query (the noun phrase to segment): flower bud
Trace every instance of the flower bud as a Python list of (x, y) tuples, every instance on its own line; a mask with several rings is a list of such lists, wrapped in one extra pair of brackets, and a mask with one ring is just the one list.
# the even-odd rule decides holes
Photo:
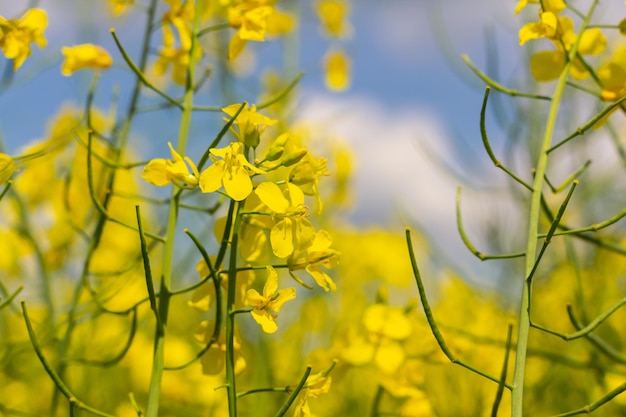
[(307, 154), (308, 150), (305, 148), (301, 148), (291, 152), (291, 153), (285, 156), (282, 162), (282, 166), (288, 167), (293, 165), (301, 161), (303, 157)]

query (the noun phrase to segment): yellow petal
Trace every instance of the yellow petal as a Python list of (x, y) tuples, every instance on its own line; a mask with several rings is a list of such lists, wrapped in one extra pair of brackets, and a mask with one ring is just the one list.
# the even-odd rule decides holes
[(332, 244), (332, 238), (330, 234), (325, 230), (319, 230), (316, 235), (312, 244), (307, 251), (311, 252), (318, 251), (322, 251), (328, 249)]
[(242, 166), (236, 166), (231, 169), (230, 173), (226, 172), (223, 177), (223, 183), (226, 193), (233, 199), (237, 201), (244, 200), (252, 191), (253, 187), (248, 172)]
[(294, 250), (293, 241), (293, 224), (290, 218), (285, 218), (277, 223), (272, 229), (270, 233), (270, 239), (272, 248), (275, 255), (280, 258), (285, 258), (291, 254)]
[(311, 245), (315, 239), (316, 233), (314, 226), (306, 219), (302, 217), (294, 219), (296, 226), (296, 232), (297, 250), (302, 251), (307, 250)]
[(551, 13), (557, 14), (564, 10), (566, 7), (566, 5), (563, 0), (543, 0), (542, 5), (543, 3), (544, 11), (549, 12), (553, 12)]
[(264, 310), (252, 310), (251, 314), (253, 318), (262, 328), (263, 332), (270, 334), (275, 332), (278, 328), (277, 324), (273, 316), (268, 312)]
[(266, 282), (263, 289), (263, 296), (268, 300), (272, 298), (278, 288), (278, 274), (274, 268), (268, 265), (266, 268), (267, 275)]
[(19, 25), (20, 27), (29, 29), (30, 35), (32, 37), (32, 41), (37, 44), (41, 48), (47, 47), (47, 41), (43, 34), (44, 30), (46, 29), (48, 24), (47, 14), (44, 9), (35, 8), (27, 11), (21, 19)]
[(289, 200), (291, 201), (291, 206), (296, 206), (303, 205), (304, 203), (304, 194), (300, 188), (296, 185), (290, 182), (287, 185), (288, 192), (289, 196)]
[(200, 174), (199, 183), (200, 188), (203, 193), (207, 193), (217, 191), (222, 185), (222, 179), (224, 175), (225, 166), (225, 162), (222, 160), (216, 160), (212, 165), (207, 168)]
[(243, 39), (239, 35), (239, 31), (232, 36), (229, 42), (228, 49), (228, 60), (235, 60), (243, 51), (248, 41)]
[(163, 186), (167, 185), (172, 181), (168, 173), (168, 161), (164, 159), (152, 159), (144, 168), (142, 174), (142, 178), (146, 181), (156, 186)]
[(289, 206), (289, 202), (287, 200), (283, 195), (280, 189), (276, 184), (269, 182), (265, 182), (260, 184), (256, 187), (255, 192), (261, 201), (267, 206), (275, 213), (286, 213)]
[(401, 346), (395, 342), (391, 341), (388, 341), (381, 343), (376, 352), (374, 360), (377, 366), (383, 373), (392, 374), (398, 370), (404, 361), (405, 353)]
[(65, 57), (65, 60), (62, 65), (61, 71), (64, 76), (68, 76), (79, 70), (86, 69), (106, 69), (110, 67), (112, 63), (112, 58), (106, 50), (98, 46), (90, 44), (84, 44), (71, 47), (62, 47), (62, 53)]
[(597, 55), (601, 54), (605, 50), (607, 42), (607, 38), (599, 28), (592, 28), (584, 32), (581, 38), (578, 50), (579, 53), (585, 55)]
[(336, 291), (336, 285), (329, 275), (327, 274), (318, 267), (310, 265), (306, 267), (306, 271), (310, 274), (315, 281), (317, 285), (321, 287), (327, 292), (330, 290), (334, 292)]
[(558, 78), (565, 64), (565, 56), (563, 52), (559, 51), (543, 51), (532, 55), (530, 63), (530, 72), (537, 81), (545, 82), (553, 80)]
[(556, 15), (550, 12), (541, 13), (541, 22), (533, 22), (525, 24), (519, 31), (519, 44), (522, 45), (528, 41), (534, 39), (552, 37), (556, 31), (558, 21)]
[(295, 288), (290, 287), (278, 291), (277, 296), (272, 302), (271, 307), (274, 312), (279, 312), (282, 306), (285, 302), (296, 298), (296, 292)]
[(246, 295), (244, 300), (244, 304), (250, 306), (262, 306), (265, 302), (265, 298), (254, 289), (251, 289), (247, 290)]
[(520, 11), (528, 4), (528, 0), (519, 0), (516, 5), (515, 8), (515, 14), (519, 14)]

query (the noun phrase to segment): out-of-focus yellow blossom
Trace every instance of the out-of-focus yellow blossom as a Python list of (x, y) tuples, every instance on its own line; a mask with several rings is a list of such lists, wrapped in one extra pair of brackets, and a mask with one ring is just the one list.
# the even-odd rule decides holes
[(134, 4), (135, 0), (108, 0), (108, 3), (114, 16), (119, 16), (123, 14), (127, 11), (128, 7)]
[[(175, 151), (171, 143), (167, 142), (172, 156), (172, 160), (168, 160), (160, 158), (151, 160), (143, 169), (142, 178), (148, 182), (156, 186), (164, 186), (172, 183), (181, 188), (194, 189), (198, 184), (200, 175), (194, 162), (188, 157), (183, 157)], [(189, 167), (191, 167), (192, 173), (189, 172)]]
[(318, 214), (323, 210), (323, 203), (319, 191), (319, 177), (332, 175), (331, 174), (327, 166), (327, 159), (323, 158), (316, 158), (307, 153), (302, 159), (291, 171), (289, 177), (289, 181), (294, 184), (295, 184), (307, 195), (315, 196), (317, 204)]
[(299, 394), (294, 404), (294, 417), (311, 417), (313, 416), (310, 409), (309, 402), (309, 398), (316, 398), (320, 395), (328, 392), (331, 385), (331, 377), (325, 375), (321, 372), (308, 376), (305, 386)]
[(397, 371), (404, 361), (406, 355), (401, 342), (409, 337), (412, 332), (412, 325), (402, 309), (398, 307), (392, 307), (385, 304), (375, 304), (369, 306), (365, 311), (363, 317), (363, 324), (367, 333), (366, 338), (354, 335), (348, 346), (342, 353), (342, 357), (346, 362), (358, 365), (372, 361), (384, 374), (391, 374)]
[[(247, 215), (242, 217), (240, 231), (239, 248), (241, 257), (247, 262), (258, 265), (269, 263), (271, 252), (267, 231), (272, 229), (274, 222), (271, 217), (266, 215)], [(261, 201), (256, 193), (251, 193), (245, 201), (244, 211), (249, 212), (263, 212), (267, 208)], [(215, 234), (218, 241), (222, 239), (226, 217), (216, 220), (215, 230)]]
[(328, 89), (335, 91), (343, 91), (349, 88), (351, 83), (350, 76), (351, 71), (350, 66), (350, 60), (344, 52), (339, 50), (329, 51), (324, 58), (325, 78), (325, 83)]
[[(545, 0), (542, 2), (545, 11), (550, 11), (557, 14), (564, 10), (566, 6), (563, 0)], [(529, 4), (535, 4), (539, 5), (541, 1), (537, 0), (519, 0), (515, 7), (515, 14), (517, 14), (524, 8)]]
[(11, 156), (4, 153), (0, 153), (0, 184), (6, 184), (13, 174), (13, 173), (17, 171), (18, 167)]
[[(173, 81), (178, 85), (184, 86), (187, 79), (187, 71), (189, 63), (189, 51), (182, 48), (168, 46), (164, 46), (159, 49), (157, 58), (152, 67), (155, 76), (162, 76), (167, 73), (168, 69), (172, 66), (172, 72), (171, 76)], [(200, 48), (196, 48), (196, 59), (200, 59), (202, 52)]]
[(194, 17), (194, 2), (179, 0), (164, 0), (171, 8), (163, 14), (162, 20), (163, 42), (164, 46), (171, 46), (175, 44), (175, 39), (174, 32), (171, 27), (172, 25), (176, 30), (180, 39), (181, 49), (189, 51), (191, 47), (191, 27)]
[(419, 391), (419, 393), (416, 393), (410, 396), (407, 401), (405, 401), (400, 410), (399, 417), (436, 417), (435, 412), (427, 396), (423, 391)]
[(83, 44), (70, 47), (63, 47), (61, 51), (65, 58), (65, 59), (62, 65), (61, 71), (64, 76), (69, 76), (75, 72), (86, 68), (97, 69), (106, 69), (110, 67), (112, 63), (112, 59), (108, 52), (102, 47), (91, 44)]
[(22, 264), (24, 257), (32, 252), (32, 247), (28, 241), (15, 230), (10, 228), (0, 227), (0, 251), (3, 255), (0, 258), (0, 270), (9, 275), (10, 276), (19, 276), (22, 272)]
[[(571, 19), (566, 17), (560, 18), (562, 34), (561, 40), (553, 42), (557, 49), (554, 51), (542, 51), (535, 54), (531, 57), (530, 66), (531, 72), (534, 78), (539, 81), (550, 81), (558, 78), (565, 64), (567, 59), (566, 55), (573, 44), (577, 36), (574, 30), (574, 25)], [(578, 48), (578, 54), (583, 55), (600, 55), (606, 48), (607, 40), (605, 36), (599, 28), (592, 28), (583, 32)], [(577, 80), (582, 80), (588, 77), (589, 73), (587, 69), (580, 59), (576, 58), (573, 62), (570, 68), (570, 75)]]
[(274, 10), (274, 0), (240, 0), (229, 6), (228, 11), (228, 19), (231, 26), (237, 29), (239, 38), (243, 40), (264, 41), (267, 25), (267, 20)]
[(295, 28), (296, 22), (294, 18), (291, 14), (281, 11), (275, 8), (273, 12), (268, 16), (266, 30), (268, 35), (283, 35), (289, 33)]
[[(565, 5), (562, 0), (549, 0), (541, 3), (543, 7), (540, 11), (540, 20), (537, 22), (526, 23), (519, 31), (519, 44), (522, 45), (528, 41), (533, 39), (546, 38), (556, 40), (560, 39), (563, 34), (563, 30), (561, 27), (564, 18), (559, 18), (558, 14), (565, 9)], [(517, 14), (528, 2), (521, 0), (516, 7)]]
[(533, 22), (525, 24), (519, 31), (519, 44), (522, 45), (528, 41), (533, 39), (548, 38), (553, 39), (558, 38), (557, 31), (559, 21), (557, 15), (551, 12), (542, 12), (540, 16), (540, 22)]
[(281, 35), (292, 31), (295, 24), (293, 17), (289, 14), (283, 12), (275, 8), (276, 0), (236, 0), (230, 2), (227, 12), (230, 25), (238, 30), (232, 37), (229, 43), (228, 50), (228, 60), (234, 60), (239, 56), (249, 41), (264, 42), (266, 34), (277, 35)]
[(333, 0), (323, 0), (316, 3), (316, 11), (325, 33), (333, 37), (341, 38), (349, 34), (349, 25), (347, 18), (349, 11), (348, 5), (345, 1)]
[[(201, 358), (202, 368), (202, 372), (206, 375), (216, 375), (221, 373), (225, 368), (225, 355), (226, 349), (225, 332), (221, 330), (218, 340), (210, 345), (211, 346), (204, 354)], [(205, 320), (201, 322), (194, 334), (197, 341), (206, 345), (212, 339), (214, 328), (214, 323)], [(237, 331), (234, 336), (234, 370), (236, 375), (240, 374), (247, 366), (245, 358), (241, 354), (241, 342)]]
[[(207, 312), (210, 308), (216, 298), (215, 285), (212, 280), (208, 280), (194, 291), (191, 298), (188, 302), (189, 306), (203, 312)], [(244, 305), (243, 302), (247, 289), (255, 281), (255, 274), (253, 270), (246, 270), (244, 271), (239, 271), (236, 276), (235, 308), (239, 308)], [(210, 271), (204, 259), (200, 259), (196, 265), (196, 269), (199, 274), (201, 279), (204, 279), (210, 275)], [(220, 284), (224, 291), (227, 291), (228, 285), (228, 278), (226, 274), (221, 274)]]
[(267, 275), (267, 279), (263, 289), (263, 295), (259, 294), (255, 289), (251, 289), (247, 290), (244, 304), (255, 308), (250, 312), (253, 318), (262, 328), (265, 333), (273, 333), (279, 328), (276, 322), (277, 314), (284, 303), (296, 297), (296, 289), (291, 287), (280, 290), (278, 290), (278, 274), (272, 266), (266, 266)]
[(615, 101), (626, 95), (626, 47), (623, 46), (616, 49), (611, 58), (610, 61), (600, 67), (597, 72), (598, 78), (600, 79), (602, 86), (601, 96), (603, 100), (610, 101)]
[(286, 258), (295, 251), (303, 251), (312, 244), (316, 235), (313, 225), (307, 220), (308, 210), (304, 203), (304, 195), (300, 188), (291, 183), (287, 183), (287, 189), (284, 194), (276, 184), (269, 182), (265, 182), (258, 185), (255, 192), (263, 203), (273, 212), (272, 217), (276, 222), (270, 232), (270, 241), (274, 254), (280, 258)]
[(44, 36), (44, 31), (48, 25), (47, 14), (43, 9), (35, 8), (28, 10), (20, 19), (6, 19), (0, 15), (0, 46), (6, 58), (13, 59), (13, 68), (16, 72), (31, 54), (31, 43), (37, 44), (40, 48), (44, 48), (47, 44), (47, 40)]
[[(237, 125), (237, 130), (232, 129), (231, 131), (240, 143), (241, 142), (251, 147), (256, 148), (260, 141), (260, 136), (265, 130), (269, 126), (276, 124), (277, 120), (272, 119), (257, 112), (255, 105), (246, 105), (239, 114), (233, 125)], [(223, 112), (232, 117), (236, 114), (237, 110), (241, 107), (241, 104), (232, 104), (222, 109)], [(224, 121), (229, 121), (225, 117)]]
[(228, 18), (230, 25), (238, 30), (232, 37), (229, 43), (228, 50), (228, 60), (234, 60), (239, 56), (246, 46), (248, 41), (257, 41), (261, 42), (265, 40), (265, 36), (268, 25), (268, 18), (274, 11), (274, 0), (240, 0), (232, 2), (228, 9)]
[(200, 174), (199, 184), (202, 192), (207, 193), (216, 191), (223, 186), (227, 195), (237, 201), (243, 200), (251, 193), (253, 188), (250, 177), (253, 173), (260, 174), (265, 173), (248, 162), (243, 153), (243, 144), (239, 142), (234, 142), (223, 148), (214, 148), (210, 149), (210, 158), (214, 163)]
[[(194, 17), (194, 2), (178, 0), (164, 0), (170, 7), (168, 11), (164, 13), (161, 20), (162, 24), (163, 42), (159, 50), (157, 59), (151, 68), (156, 76), (163, 76), (172, 66), (172, 80), (179, 85), (185, 85), (189, 60), (190, 51), (192, 43), (191, 38), (192, 24)], [(202, 48), (195, 48), (196, 59), (199, 60), (202, 56)], [(176, 43), (176, 32), (180, 41)]]
[[(340, 253), (330, 248), (332, 244), (332, 239), (329, 233), (324, 230), (319, 230), (316, 234), (313, 242), (310, 246), (306, 248), (306, 253), (301, 252), (292, 254), (289, 258), (287, 262), (289, 266), (289, 273), (293, 276), (293, 271), (304, 269), (312, 276), (316, 283), (326, 291), (336, 291), (336, 285), (329, 275), (321, 269), (322, 266), (327, 269), (333, 268), (339, 263)], [(297, 277), (293, 277), (298, 281)]]

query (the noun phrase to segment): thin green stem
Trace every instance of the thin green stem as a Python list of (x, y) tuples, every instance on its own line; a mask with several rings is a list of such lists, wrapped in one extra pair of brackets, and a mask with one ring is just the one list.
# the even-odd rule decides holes
[(236, 292), (237, 262), (238, 244), (240, 224), (241, 218), (240, 211), (244, 204), (245, 200), (241, 202), (235, 203), (236, 207), (234, 211), (234, 222), (230, 250), (227, 293), (226, 312), (226, 361), (225, 361), (227, 385), (229, 417), (237, 417), (237, 399), (236, 386), (234, 344), (235, 334), (235, 300)]
[(133, 61), (127, 53), (118, 38), (116, 32), (112, 28), (110, 32), (117, 46), (125, 61), (129, 67), (135, 74), (142, 83), (147, 87), (168, 101), (168, 102), (182, 110), (184, 109), (184, 104), (180, 103), (170, 96), (152, 84), (145, 76), (142, 71)]
[(470, 252), (474, 254), (478, 258), (482, 261), (492, 259), (506, 259), (513, 258), (522, 257), (526, 254), (524, 252), (520, 252), (511, 254), (497, 255), (487, 255), (479, 251), (472, 243), (469, 239), (464, 229), (461, 213), (460, 203), (461, 195), (461, 189), (462, 188), (458, 187), (456, 197), (456, 209), (457, 229), (462, 240)]
[(532, 191), (532, 186), (527, 183), (509, 170), (509, 169), (502, 165), (501, 161), (497, 159), (491, 147), (487, 132), (486, 125), (486, 109), (489, 95), (491, 88), (487, 85), (485, 92), (481, 109), (480, 116), (480, 129), (482, 141), (485, 149), (489, 157), (496, 167), (499, 168), (507, 174), (514, 180), (522, 185), (529, 190)]
[(295, 400), (297, 396), (304, 387), (309, 376), (312, 368), (308, 365), (301, 379), (298, 384), (290, 395), (285, 402), (277, 412), (274, 417), (283, 417), (287, 412), (289, 408)]
[[(444, 338), (439, 329), (428, 301), (422, 279), (417, 264), (412, 243), (410, 229), (406, 228), (406, 238), (409, 255), (421, 302), (429, 327), (441, 350), (451, 362), (467, 369), (483, 377), (499, 384), (501, 383), (500, 379), (485, 373), (467, 364), (456, 357), (450, 350)], [(505, 384), (506, 388), (511, 389), (512, 385)]]
[(625, 391), (626, 391), (626, 383), (623, 383), (606, 394), (599, 399), (593, 402), (578, 409), (563, 413), (553, 416), (554, 417), (565, 417), (583, 414), (589, 414), (591, 413)]
[(59, 391), (65, 396), (70, 403), (70, 406), (79, 408), (98, 416), (107, 417), (115, 417), (112, 415), (101, 411), (88, 406), (77, 400), (75, 396), (44, 356), (38, 341), (27, 311), (25, 300), (21, 300), (22, 312), (29, 336), (29, 338), (37, 356), (44, 368), (46, 372), (50, 377)]
[(513, 325), (509, 324), (507, 328), (507, 336), (506, 340), (505, 347), (504, 359), (502, 369), (500, 376), (500, 382), (497, 390), (496, 395), (492, 409), (491, 417), (497, 417), (498, 410), (501, 402), (504, 391), (508, 369), (509, 355), (512, 343), (512, 335)]
[(564, 190), (568, 186), (588, 168), (591, 164), (591, 160), (587, 160), (584, 164), (564, 180), (561, 185), (554, 187), (549, 181), (547, 175), (545, 179), (547, 184), (554, 194), (558, 193)]
[(0, 304), (0, 310), (10, 305), (12, 302), (19, 294), (24, 288), (23, 286), (19, 286), (17, 290), (6, 299), (8, 300), (6, 300), (1, 303)]
[(626, 100), (626, 95), (618, 100), (612, 104), (607, 106), (593, 117), (586, 123), (576, 129), (576, 131), (571, 134), (564, 139), (548, 149), (547, 152), (549, 153), (557, 149), (576, 137), (584, 134), (601, 120), (606, 117), (613, 111), (622, 105)]
[(466, 64), (477, 76), (491, 87), (498, 91), (514, 97), (523, 97), (550, 101), (551, 97), (533, 94), (519, 92), (513, 89), (506, 88), (489, 77), (481, 71), (474, 65), (466, 54), (463, 54), (461, 57)]
[[(594, 334), (590, 333), (585, 335), (585, 338), (602, 353), (612, 360), (622, 365), (626, 365), (626, 358), (616, 349), (604, 340)], [(578, 330), (584, 329), (583, 327), (576, 317), (573, 312), (572, 306), (568, 304), (567, 308), (568, 316), (573, 326)]]

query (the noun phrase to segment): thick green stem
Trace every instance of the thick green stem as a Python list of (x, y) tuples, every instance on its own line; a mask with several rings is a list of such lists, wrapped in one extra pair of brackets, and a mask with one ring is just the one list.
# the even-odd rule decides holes
[[(512, 394), (512, 417), (522, 417), (524, 379), (530, 324), (530, 313), (532, 273), (535, 266), (538, 243), (539, 218), (541, 210), (541, 200), (545, 174), (548, 160), (548, 152), (550, 148), (559, 107), (567, 80), (570, 66), (576, 55), (581, 36), (579, 35), (569, 53), (569, 58), (559, 78), (552, 98), (538, 160), (532, 190), (529, 218), (524, 281), (521, 300), (515, 364)], [(598, 0), (594, 0), (581, 26), (579, 34), (584, 32)]]

